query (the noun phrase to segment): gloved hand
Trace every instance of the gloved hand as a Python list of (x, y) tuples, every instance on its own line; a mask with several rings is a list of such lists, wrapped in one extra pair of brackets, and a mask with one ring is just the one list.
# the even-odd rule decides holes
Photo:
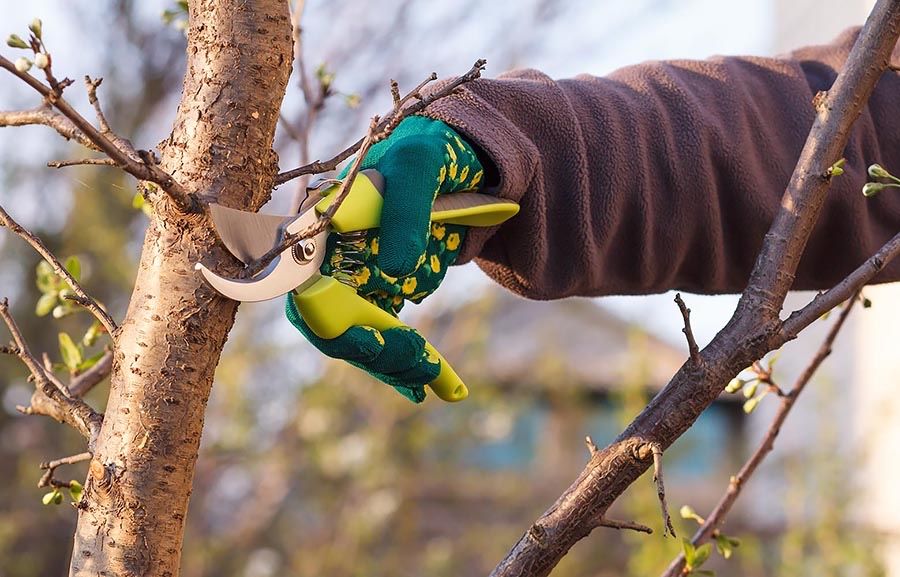
[[(357, 288), (359, 295), (396, 316), (407, 299), (417, 303), (436, 290), (450, 265), (455, 261), (466, 233), (466, 226), (431, 222), (430, 215), (436, 195), (478, 189), (484, 171), (473, 149), (451, 128), (443, 122), (413, 115), (403, 120), (389, 137), (371, 148), (361, 165), (362, 169), (375, 168), (386, 178), (380, 229), (373, 229), (351, 242), (334, 233), (329, 236), (321, 272)], [(345, 360), (392, 386), (411, 401), (420, 402), (425, 398), (424, 385), (434, 380), (440, 370), (439, 361), (426, 353), (423, 338), (414, 330), (406, 327), (379, 331), (371, 327), (354, 326), (335, 339), (323, 339), (314, 334), (300, 316), (290, 294), (286, 308), (287, 317), (313, 345), (328, 356)]]

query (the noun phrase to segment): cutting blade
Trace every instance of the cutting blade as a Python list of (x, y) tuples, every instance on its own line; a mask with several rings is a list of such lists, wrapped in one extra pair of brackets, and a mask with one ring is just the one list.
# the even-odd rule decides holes
[(232, 254), (246, 264), (256, 261), (277, 244), (281, 237), (283, 228), (298, 216), (286, 216), (252, 213), (234, 209), (215, 204), (209, 204), (210, 211), (217, 233), (225, 246)]

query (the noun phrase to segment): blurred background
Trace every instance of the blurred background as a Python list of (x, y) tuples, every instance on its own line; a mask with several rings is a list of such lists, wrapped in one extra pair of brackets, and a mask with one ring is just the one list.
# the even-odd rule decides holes
[[(243, 306), (217, 372), (195, 483), (183, 558), (183, 576), (453, 576), (486, 574), (576, 476), (587, 460), (586, 434), (602, 445), (612, 439), (685, 360), (687, 352), (673, 295), (528, 302), (497, 289), (474, 265), (453, 268), (439, 292), (419, 307), (408, 306), (403, 316), (433, 340), (470, 383), (471, 399), (454, 407), (432, 400), (416, 407), (352, 367), (330, 362), (311, 348), (283, 317), (280, 301)], [(369, 117), (390, 107), (389, 77), (411, 88), (434, 69), (442, 78), (464, 72), (479, 57), (488, 58), (488, 76), (515, 67), (536, 67), (555, 77), (606, 72), (648, 59), (703, 58), (715, 54), (774, 55), (804, 44), (826, 42), (848, 26), (861, 24), (873, 3), (867, 0), (762, 0), (755, 2), (696, 0), (455, 2), (307, 0), (303, 20), (304, 57), (310, 76), (332, 79), (335, 92), (318, 114), (305, 147), (291, 134), (307, 117), (296, 75), (290, 86), (276, 143), (283, 170), (333, 154), (360, 136)], [(872, 308), (854, 314), (827, 362), (791, 417), (772, 453), (722, 530), (742, 542), (729, 561), (715, 555), (708, 565), (726, 575), (900, 575), (900, 496), (896, 491), (900, 405), (893, 390), (900, 374), (897, 286), (867, 289)], [(101, 98), (113, 128), (144, 149), (166, 137), (174, 119), (184, 67), (183, 13), (169, 0), (3, 1), (0, 34), (23, 33), (33, 17), (40, 17), (58, 76), (102, 76)], [(146, 215), (133, 205), (134, 181), (104, 166), (48, 170), (46, 162), (85, 155), (44, 126), (0, 129), (0, 204), (64, 256), (78, 256), (87, 289), (121, 318), (130, 296)], [(42, 506), (38, 463), (84, 450), (78, 435), (44, 418), (20, 416), (14, 406), (28, 404), (32, 388), (18, 362), (0, 356), (0, 577), (58, 576), (66, 571), (76, 512), (68, 505)], [(686, 504), (705, 516), (765, 431), (777, 401), (767, 397), (750, 416), (742, 411), (743, 395), (723, 395), (665, 455), (669, 504), (675, 512)], [(577, 545), (552, 574), (563, 577), (658, 575), (680, 549), (680, 540), (663, 538), (654, 484), (645, 476), (618, 501), (611, 515), (653, 526), (654, 536), (600, 529)], [(35, 317), (37, 256), (15, 237), (0, 233), (0, 296), (7, 296), (33, 348), (59, 360), (57, 333), (83, 334), (90, 322), (84, 315)], [(686, 296), (701, 347), (727, 322), (737, 298)], [(828, 325), (820, 321), (779, 355), (774, 378), (786, 388), (816, 349)], [(0, 110), (25, 109), (39, 104), (28, 89), (6, 76), (0, 80)], [(285, 213), (299, 184), (291, 181), (277, 190), (265, 212)], [(66, 93), (87, 115), (87, 100), (79, 82)], [(60, 478), (84, 479), (85, 466), (60, 469)], [(109, 387), (102, 383), (88, 398), (101, 409)], [(676, 518), (679, 535), (689, 535), (697, 524)], [(791, 297), (789, 307), (800, 307), (811, 295)], [(102, 350), (102, 340), (85, 354)]]

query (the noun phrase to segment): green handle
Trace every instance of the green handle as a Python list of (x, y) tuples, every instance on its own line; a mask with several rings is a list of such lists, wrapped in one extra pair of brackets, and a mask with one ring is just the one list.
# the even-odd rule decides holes
[[(499, 224), (516, 214), (520, 208), (517, 203), (482, 194), (471, 192), (460, 192), (440, 196), (436, 199), (431, 215), (433, 221), (472, 226), (491, 226)], [(379, 227), (383, 203), (383, 177), (376, 170), (366, 170), (358, 174), (347, 196), (334, 215), (331, 222), (332, 229), (342, 233)], [(339, 186), (334, 184), (320, 193), (325, 197), (315, 204), (316, 212), (324, 213), (334, 200)]]
[[(380, 331), (406, 326), (397, 318), (360, 297), (355, 290), (330, 277), (322, 276), (294, 295), (294, 301), (303, 319), (314, 333), (324, 339), (333, 339), (341, 335), (351, 327), (359, 325), (368, 326)], [(461, 401), (468, 396), (468, 389), (450, 365), (431, 344), (426, 341), (425, 348), (430, 358), (440, 360), (440, 372), (436, 379), (429, 385), (438, 397), (447, 402)]]

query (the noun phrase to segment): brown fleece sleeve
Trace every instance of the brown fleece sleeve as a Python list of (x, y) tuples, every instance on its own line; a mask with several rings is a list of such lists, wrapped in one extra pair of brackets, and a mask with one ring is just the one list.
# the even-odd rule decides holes
[[(458, 93), (434, 103), (426, 113), (451, 125), (480, 147), (498, 171), (493, 193), (520, 202), (521, 214), (494, 229), (470, 229), (459, 263), (475, 258), (481, 268), (498, 283), (528, 298), (547, 299), (576, 295), (646, 294), (678, 289), (701, 293), (741, 292), (814, 119), (813, 95), (831, 86), (856, 37), (857, 29), (845, 32), (831, 45), (802, 49), (783, 58), (724, 57), (701, 61), (648, 62), (620, 70), (604, 78), (585, 76), (559, 82), (531, 69), (470, 83)], [(870, 200), (861, 195), (868, 165), (877, 162), (900, 173), (900, 74), (888, 71), (855, 125), (845, 152), (845, 174), (835, 180), (796, 276), (795, 290), (831, 287), (900, 230), (900, 194), (891, 189)], [(878, 277), (878, 281), (900, 280), (900, 259)]]

